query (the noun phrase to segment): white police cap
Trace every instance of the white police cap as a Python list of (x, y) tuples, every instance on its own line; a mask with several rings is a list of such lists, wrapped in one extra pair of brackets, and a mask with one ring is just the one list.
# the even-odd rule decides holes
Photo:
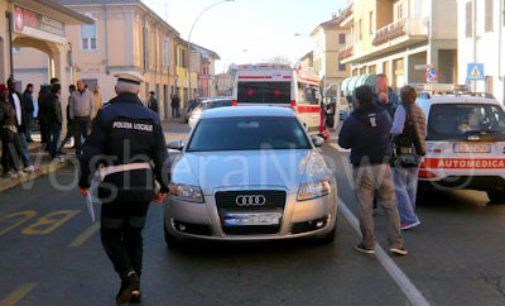
[(119, 72), (113, 75), (118, 79), (118, 81), (130, 83), (134, 84), (139, 85), (143, 82), (143, 78), (144, 79), (142, 75), (136, 72), (132, 71), (127, 71), (123, 72)]

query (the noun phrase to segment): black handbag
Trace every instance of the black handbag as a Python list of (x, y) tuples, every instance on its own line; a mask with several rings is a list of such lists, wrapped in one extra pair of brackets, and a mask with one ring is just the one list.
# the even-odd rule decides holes
[(416, 147), (416, 143), (418, 136), (413, 122), (410, 115), (410, 107), (405, 107), (406, 114), (406, 118), (403, 133), (395, 137), (393, 144), (393, 166), (405, 168), (418, 167), (420, 163), (420, 157), (417, 153)]

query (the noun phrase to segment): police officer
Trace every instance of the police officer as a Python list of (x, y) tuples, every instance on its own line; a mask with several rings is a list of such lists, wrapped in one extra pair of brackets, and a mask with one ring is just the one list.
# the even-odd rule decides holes
[[(101, 240), (105, 250), (121, 280), (121, 286), (116, 298), (117, 304), (140, 303), (140, 279), (142, 263), (143, 243), (141, 232), (143, 228), (149, 204), (153, 199), (157, 205), (163, 200), (168, 190), (169, 176), (169, 162), (162, 128), (159, 118), (155, 113), (144, 106), (138, 97), (139, 89), (144, 77), (134, 72), (124, 72), (114, 75), (118, 78), (115, 89), (118, 96), (111, 100), (108, 105), (100, 109), (92, 125), (92, 131), (83, 148), (83, 153), (80, 157), (81, 168), (79, 190), (83, 196), (87, 196), (93, 175), (96, 171), (101, 181), (98, 187), (98, 196), (101, 202)], [(156, 194), (156, 185), (160, 184), (160, 191)]]

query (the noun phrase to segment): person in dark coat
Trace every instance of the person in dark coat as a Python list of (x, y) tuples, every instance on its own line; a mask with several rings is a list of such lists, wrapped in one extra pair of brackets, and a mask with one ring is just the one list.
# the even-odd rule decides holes
[(159, 105), (157, 100), (155, 97), (155, 92), (150, 90), (147, 105), (147, 107), (153, 111), (158, 114), (159, 112)]
[(47, 115), (48, 108), (51, 103), (53, 99), (51, 91), (51, 88), (57, 84), (59, 84), (59, 78), (51, 78), (49, 86), (41, 86), (41, 92), (39, 93), (38, 104), (39, 104), (38, 117), (40, 127), (41, 137), (41, 141), (47, 152), (48, 150), (48, 144), (49, 140), (48, 137), (49, 121), (46, 119)]
[(0, 84), (0, 138), (2, 142), (2, 153), (1, 162), (3, 170), (2, 178), (14, 178), (20, 175), (24, 175), (22, 171), (21, 156), (22, 155), (21, 146), (17, 132), (16, 112), (14, 107), (9, 100), (9, 90), (5, 84)]
[(49, 123), (48, 130), (49, 142), (48, 144), (49, 152), (52, 158), (56, 158), (57, 152), (57, 148), (59, 140), (61, 133), (63, 118), (62, 109), (60, 100), (61, 92), (61, 85), (55, 84), (51, 89), (52, 96), (53, 98), (48, 106), (47, 113), (47, 118)]
[[(140, 286), (140, 278), (142, 271), (143, 243), (142, 232), (150, 202), (160, 203), (168, 191), (170, 165), (162, 127), (159, 116), (144, 106), (138, 97), (139, 87), (144, 78), (136, 72), (124, 72), (114, 75), (117, 77), (116, 92), (118, 96), (112, 99), (107, 106), (101, 108), (93, 122), (91, 132), (83, 147), (83, 153), (79, 156), (81, 167), (79, 190), (83, 196), (88, 196), (88, 189), (94, 174), (100, 164), (105, 167), (101, 171), (104, 175), (98, 189), (98, 195), (101, 201), (101, 240), (106, 252), (121, 280), (121, 286), (116, 297), (116, 304), (139, 303), (141, 295)], [(156, 189), (155, 179), (161, 187), (158, 193)]]
[(70, 101), (72, 93), (76, 90), (75, 84), (74, 86), (73, 84), (69, 86), (69, 92), (68, 103), (66, 109), (67, 128), (66, 135), (60, 145), (58, 149), (58, 154), (63, 154), (63, 149), (66, 144), (67, 143), (72, 139), (73, 135), (72, 124), (72, 120), (70, 117)]
[(399, 104), (399, 97), (393, 91), (391, 87), (389, 87), (389, 80), (385, 74), (378, 74), (376, 78), (374, 86), (375, 91), (374, 94), (374, 104), (375, 104), (386, 110), (392, 121), (395, 114), (396, 109)]
[(179, 118), (180, 114), (180, 99), (177, 94), (174, 94), (172, 97), (171, 105), (172, 109), (172, 118)]
[(32, 83), (29, 83), (26, 87), (26, 88), (22, 96), (22, 99), (24, 115), (26, 122), (25, 121), (26, 129), (25, 135), (27, 143), (28, 142), (33, 142), (31, 135), (32, 128), (33, 124), (34, 116), (33, 114), (35, 109), (34, 105), (33, 96), (34, 87)]

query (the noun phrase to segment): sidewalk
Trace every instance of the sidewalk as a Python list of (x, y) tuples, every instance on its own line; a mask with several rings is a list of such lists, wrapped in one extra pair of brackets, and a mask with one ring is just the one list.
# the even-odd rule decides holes
[(52, 160), (47, 152), (41, 150), (41, 142), (34, 142), (28, 144), (30, 160), (34, 167), (41, 170), (30, 174), (24, 177), (19, 177), (7, 179), (0, 176), (0, 192), (10, 189), (24, 182), (32, 180), (46, 174), (53, 172), (66, 166), (70, 161), (64, 157), (63, 161), (58, 163), (52, 162)]

